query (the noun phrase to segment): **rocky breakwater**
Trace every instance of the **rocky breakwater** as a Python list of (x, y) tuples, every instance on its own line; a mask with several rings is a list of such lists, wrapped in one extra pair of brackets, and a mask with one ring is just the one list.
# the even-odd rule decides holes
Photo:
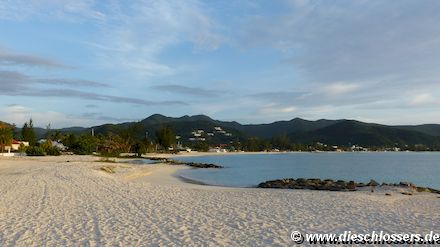
[[(355, 191), (361, 188), (366, 187), (370, 187), (372, 192), (379, 187), (388, 188), (395, 188), (406, 189), (407, 191), (422, 192), (428, 192), (440, 194), (440, 191), (435, 189), (424, 187), (418, 187), (411, 183), (405, 182), (390, 184), (384, 183), (380, 184), (373, 180), (368, 183), (360, 183), (352, 181), (337, 180), (327, 179), (323, 180), (316, 178), (307, 179), (303, 178), (294, 179), (292, 178), (286, 178), (284, 179), (272, 180), (261, 183), (257, 186), (260, 188), (266, 188), (289, 189), (306, 189), (315, 190), (338, 191)], [(410, 192), (404, 192), (408, 194)]]
[(263, 182), (258, 185), (259, 188), (268, 188), (291, 189), (306, 189), (317, 190), (340, 191), (353, 191), (357, 190), (357, 187), (363, 187), (368, 185), (361, 183), (357, 183), (353, 181), (348, 181), (339, 180), (335, 181), (330, 179), (323, 180), (315, 178), (308, 179), (300, 178), (296, 179), (290, 178), (274, 180)]
[(155, 157), (147, 157), (147, 159), (153, 160), (162, 163), (164, 163), (172, 165), (186, 165), (195, 168), (223, 168), (223, 166), (218, 165), (210, 163), (205, 163), (187, 162), (183, 162), (174, 160), (169, 158)]

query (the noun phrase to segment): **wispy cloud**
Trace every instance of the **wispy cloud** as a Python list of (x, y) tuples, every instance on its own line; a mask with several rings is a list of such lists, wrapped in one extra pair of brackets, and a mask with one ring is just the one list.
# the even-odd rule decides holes
[(294, 4), (286, 7), (284, 12), (277, 17), (267, 16), (252, 19), (249, 24), (246, 45), (269, 45), (284, 52), (290, 63), (312, 80), (321, 82), (334, 81), (369, 80), (386, 76), (414, 79), (428, 72), (434, 72), (431, 78), (438, 78), (439, 73), (436, 65), (439, 61), (440, 49), (440, 28), (437, 24), (440, 20), (440, 16), (435, 14), (440, 8), (440, 1), (411, 1), (403, 0), (398, 2), (378, 1), (351, 1), (347, 2), (311, 1), (305, 1), (301, 4)]
[(25, 54), (17, 53), (5, 50), (5, 49), (0, 48), (0, 65), (20, 65), (40, 67), (53, 68), (67, 68), (69, 67), (55, 60), (35, 55), (29, 54)]
[(267, 117), (270, 116), (277, 116), (281, 115), (282, 116), (288, 114), (286, 115), (290, 115), (298, 110), (298, 108), (294, 106), (283, 106), (275, 103), (271, 103), (263, 106), (256, 110), (257, 114), (262, 115)]
[[(35, 80), (28, 76), (17, 72), (5, 71), (0, 71), (0, 95), (19, 96), (45, 97), (72, 98), (100, 101), (119, 103), (126, 103), (149, 106), (156, 105), (185, 105), (185, 102), (177, 101), (151, 101), (137, 98), (116, 96), (99, 93), (95, 93), (77, 90), (75, 89), (57, 88), (41, 89), (35, 85), (41, 83), (41, 80)], [(49, 81), (43, 80), (43, 83), (59, 85), (60, 80), (62, 85), (67, 84), (71, 86), (76, 84), (80, 86), (84, 86), (84, 84), (95, 86), (105, 86), (105, 84), (100, 84), (94, 85), (89, 82), (71, 80), (67, 79), (55, 80), (56, 83), (50, 80)]]
[(432, 95), (431, 93), (416, 93), (410, 100), (409, 105), (412, 106), (437, 106), (440, 104), (440, 100)]
[(216, 90), (212, 90), (200, 88), (184, 86), (180, 85), (171, 84), (167, 85), (163, 85), (153, 86), (151, 88), (159, 91), (175, 93), (180, 94), (191, 95), (205, 97), (209, 97), (218, 96), (226, 92), (224, 91)]
[(0, 1), (0, 19), (24, 21), (30, 19), (53, 19), (67, 21), (83, 21), (84, 18), (98, 20), (104, 20), (107, 16), (96, 8), (97, 2), (93, 0), (64, 0), (60, 1), (44, 0), (16, 0), (14, 1)]
[(92, 81), (90, 80), (76, 79), (56, 78), (46, 78), (44, 79), (36, 79), (35, 81), (42, 84), (55, 85), (64, 85), (68, 86), (85, 87), (110, 87), (110, 85), (104, 83)]
[(337, 83), (333, 83), (326, 85), (322, 88), (323, 93), (333, 96), (339, 96), (344, 94), (351, 93), (359, 89), (360, 89), (360, 85), (353, 83), (343, 83), (339, 82)]
[(193, 44), (194, 49), (215, 50), (223, 40), (218, 23), (209, 16), (204, 4), (196, 0), (183, 1), (173, 0), (171, 1), (158, 1), (148, 2), (142, 1), (114, 2), (109, 12), (110, 19), (101, 26), (101, 39), (89, 44), (94, 47), (99, 58), (99, 63), (106, 67), (117, 67), (121, 69), (125, 69), (140, 77), (162, 76), (175, 74), (180, 69), (178, 65), (171, 66), (161, 61), (160, 56), (166, 49), (183, 43)]

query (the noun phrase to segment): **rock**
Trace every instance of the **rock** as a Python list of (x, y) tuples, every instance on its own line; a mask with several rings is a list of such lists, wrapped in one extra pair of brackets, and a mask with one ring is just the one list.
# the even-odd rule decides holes
[(368, 182), (367, 186), (373, 186), (374, 187), (379, 185), (379, 183), (372, 179), (371, 179), (369, 183)]
[(356, 189), (356, 183), (353, 181), (349, 181), (347, 184), (346, 188), (351, 191), (355, 191)]
[[(267, 181), (259, 184), (258, 187), (261, 188), (270, 188), (293, 189), (306, 189), (315, 190), (338, 191), (356, 191), (358, 187), (369, 186), (371, 187), (371, 192), (375, 192), (375, 187), (379, 185), (376, 181), (372, 180), (367, 184), (359, 183), (352, 181), (347, 182), (343, 180), (338, 180), (336, 181), (329, 179), (322, 180), (317, 178), (312, 178), (308, 179), (302, 178), (295, 179), (291, 178), (282, 178), (284, 179), (273, 180)], [(388, 184), (388, 186), (400, 187), (404, 186), (407, 188), (415, 189), (413, 191), (437, 193), (440, 194), (440, 190), (436, 190), (431, 188), (417, 187), (410, 183), (402, 182), (398, 184)], [(404, 192), (400, 192), (404, 195), (413, 195), (409, 190)], [(390, 193), (386, 193), (385, 195), (390, 196)], [(202, 164), (205, 165), (214, 165), (212, 164)]]
[(438, 190), (431, 188), (427, 188), (433, 193), (435, 193), (440, 194), (440, 190)]
[(367, 185), (361, 182), (362, 183), (358, 183), (357, 186), (358, 187), (366, 187)]
[(429, 188), (423, 187), (416, 187), (416, 190), (419, 192), (424, 192), (431, 193), (431, 190)]
[(160, 162), (164, 162), (171, 165), (185, 165), (196, 168), (223, 168), (223, 166), (213, 164), (205, 163), (186, 162), (182, 162), (170, 159), (152, 157), (154, 161), (155, 160), (159, 160)]
[(332, 186), (334, 187), (331, 187), (327, 190), (332, 191), (343, 191), (342, 187)]
[(183, 163), (191, 167), (200, 168), (223, 168), (223, 167), (218, 165), (212, 164), (198, 163), (191, 162), (187, 163)]
[(410, 192), (401, 192), (401, 194), (406, 195), (410, 195), (408, 196), (414, 195)]
[(302, 178), (298, 178), (296, 181), (297, 184), (300, 185), (305, 185), (306, 181), (306, 179)]
[(401, 182), (398, 184), (402, 187), (406, 187), (416, 190), (417, 188), (415, 185), (409, 182)]

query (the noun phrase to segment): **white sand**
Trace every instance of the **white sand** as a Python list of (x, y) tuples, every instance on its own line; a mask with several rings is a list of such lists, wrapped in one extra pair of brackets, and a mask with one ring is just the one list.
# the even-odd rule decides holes
[[(296, 190), (240, 189), (185, 184), (171, 175), (178, 169), (188, 169), (181, 166), (159, 165), (142, 166), (91, 162), (95, 158), (87, 156), (64, 156), (36, 158), (10, 158), (0, 157), (0, 246), (67, 246), (120, 246), (155, 246), (159, 245), (176, 246), (190, 245), (225, 246), (293, 246), (289, 237), (292, 230), (314, 233), (324, 232), (341, 233), (347, 230), (357, 233), (382, 230), (392, 233), (427, 233), (432, 230), (440, 232), (440, 199), (435, 194), (421, 193), (411, 196), (406, 196), (395, 193), (391, 196), (386, 196), (382, 193), (358, 192), (351, 193)], [(104, 165), (115, 166), (116, 173), (110, 174), (96, 169)]]

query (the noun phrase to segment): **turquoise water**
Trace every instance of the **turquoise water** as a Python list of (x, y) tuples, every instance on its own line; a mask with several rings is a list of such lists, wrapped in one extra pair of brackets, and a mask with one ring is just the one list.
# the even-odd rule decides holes
[(248, 187), (255, 186), (259, 183), (268, 180), (284, 178), (312, 178), (353, 180), (359, 182), (367, 182), (371, 179), (381, 182), (393, 183), (403, 181), (408, 181), (420, 186), (425, 186), (440, 189), (440, 152), (407, 153), (399, 152), (373, 152), (371, 153), (297, 153), (237, 155), (226, 155), (176, 158), (176, 160), (218, 164), (223, 165), (225, 169), (193, 169), (180, 171), (178, 175), (185, 178), (208, 184), (238, 187)]

